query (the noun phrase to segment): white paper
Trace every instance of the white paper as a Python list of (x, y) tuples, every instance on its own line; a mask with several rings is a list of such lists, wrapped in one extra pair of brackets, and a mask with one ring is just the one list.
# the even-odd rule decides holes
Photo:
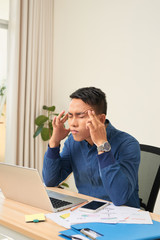
[(89, 213), (81, 211), (78, 208), (74, 211), (67, 210), (56, 213), (47, 214), (46, 216), (58, 224), (66, 228), (70, 228), (71, 225), (80, 223), (95, 222), (109, 223), (110, 224), (123, 223), (148, 224), (152, 224), (152, 221), (149, 212), (143, 211), (137, 208), (128, 207), (124, 206), (116, 206), (112, 204), (110, 204), (110, 205), (94, 213)]
[(138, 224), (153, 224), (152, 220), (150, 216), (150, 213), (147, 211), (139, 211), (137, 212), (132, 214), (123, 220), (119, 221), (119, 222), (123, 223)]

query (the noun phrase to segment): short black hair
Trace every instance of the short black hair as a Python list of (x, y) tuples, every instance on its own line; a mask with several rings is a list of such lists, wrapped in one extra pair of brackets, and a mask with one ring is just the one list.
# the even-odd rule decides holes
[(105, 93), (101, 91), (101, 89), (93, 87), (83, 87), (85, 88), (81, 88), (72, 93), (70, 96), (71, 99), (80, 99), (87, 104), (93, 107), (97, 115), (98, 114), (107, 114), (107, 104), (106, 97)]

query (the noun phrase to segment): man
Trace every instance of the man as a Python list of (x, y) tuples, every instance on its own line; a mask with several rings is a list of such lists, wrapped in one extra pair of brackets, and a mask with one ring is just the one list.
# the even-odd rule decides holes
[[(76, 186), (79, 192), (80, 193), (106, 200), (112, 201), (116, 205), (123, 205), (123, 204), (134, 207), (139, 207), (138, 186), (138, 171), (140, 160), (140, 149), (139, 144), (135, 138), (124, 132), (118, 130), (112, 126), (110, 122), (106, 120), (107, 104), (105, 95), (100, 89), (92, 87), (88, 87), (79, 89), (70, 95), (71, 100), (68, 113), (62, 111), (58, 116), (53, 118), (53, 134), (49, 141), (48, 149), (44, 156), (43, 173), (43, 178), (46, 186), (56, 186), (68, 176), (73, 171)], [(60, 154), (60, 142), (67, 137), (62, 151)], [(64, 125), (68, 119), (69, 127), (67, 130)]]

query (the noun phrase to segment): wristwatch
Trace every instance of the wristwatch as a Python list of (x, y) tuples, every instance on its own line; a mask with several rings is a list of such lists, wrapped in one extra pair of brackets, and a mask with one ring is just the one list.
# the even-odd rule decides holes
[(109, 142), (104, 142), (103, 144), (97, 147), (97, 151), (100, 152), (109, 152), (111, 149), (111, 144), (110, 146)]

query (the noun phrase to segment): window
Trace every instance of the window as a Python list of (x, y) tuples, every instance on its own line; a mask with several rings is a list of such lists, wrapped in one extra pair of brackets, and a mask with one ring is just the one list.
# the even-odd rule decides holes
[(8, 52), (7, 54), (8, 49), (7, 45), (8, 39), (7, 41), (8, 35), (8, 31), (9, 11), (9, 0), (0, 0), (0, 147), (0, 161), (2, 161), (4, 160), (5, 152), (5, 109), (6, 93), (6, 89), (7, 69), (7, 58)]
[(9, 0), (0, 0), (0, 115), (1, 115), (3, 108), (3, 107), (5, 100), (6, 85), (7, 73), (7, 41), (8, 29), (9, 11)]

